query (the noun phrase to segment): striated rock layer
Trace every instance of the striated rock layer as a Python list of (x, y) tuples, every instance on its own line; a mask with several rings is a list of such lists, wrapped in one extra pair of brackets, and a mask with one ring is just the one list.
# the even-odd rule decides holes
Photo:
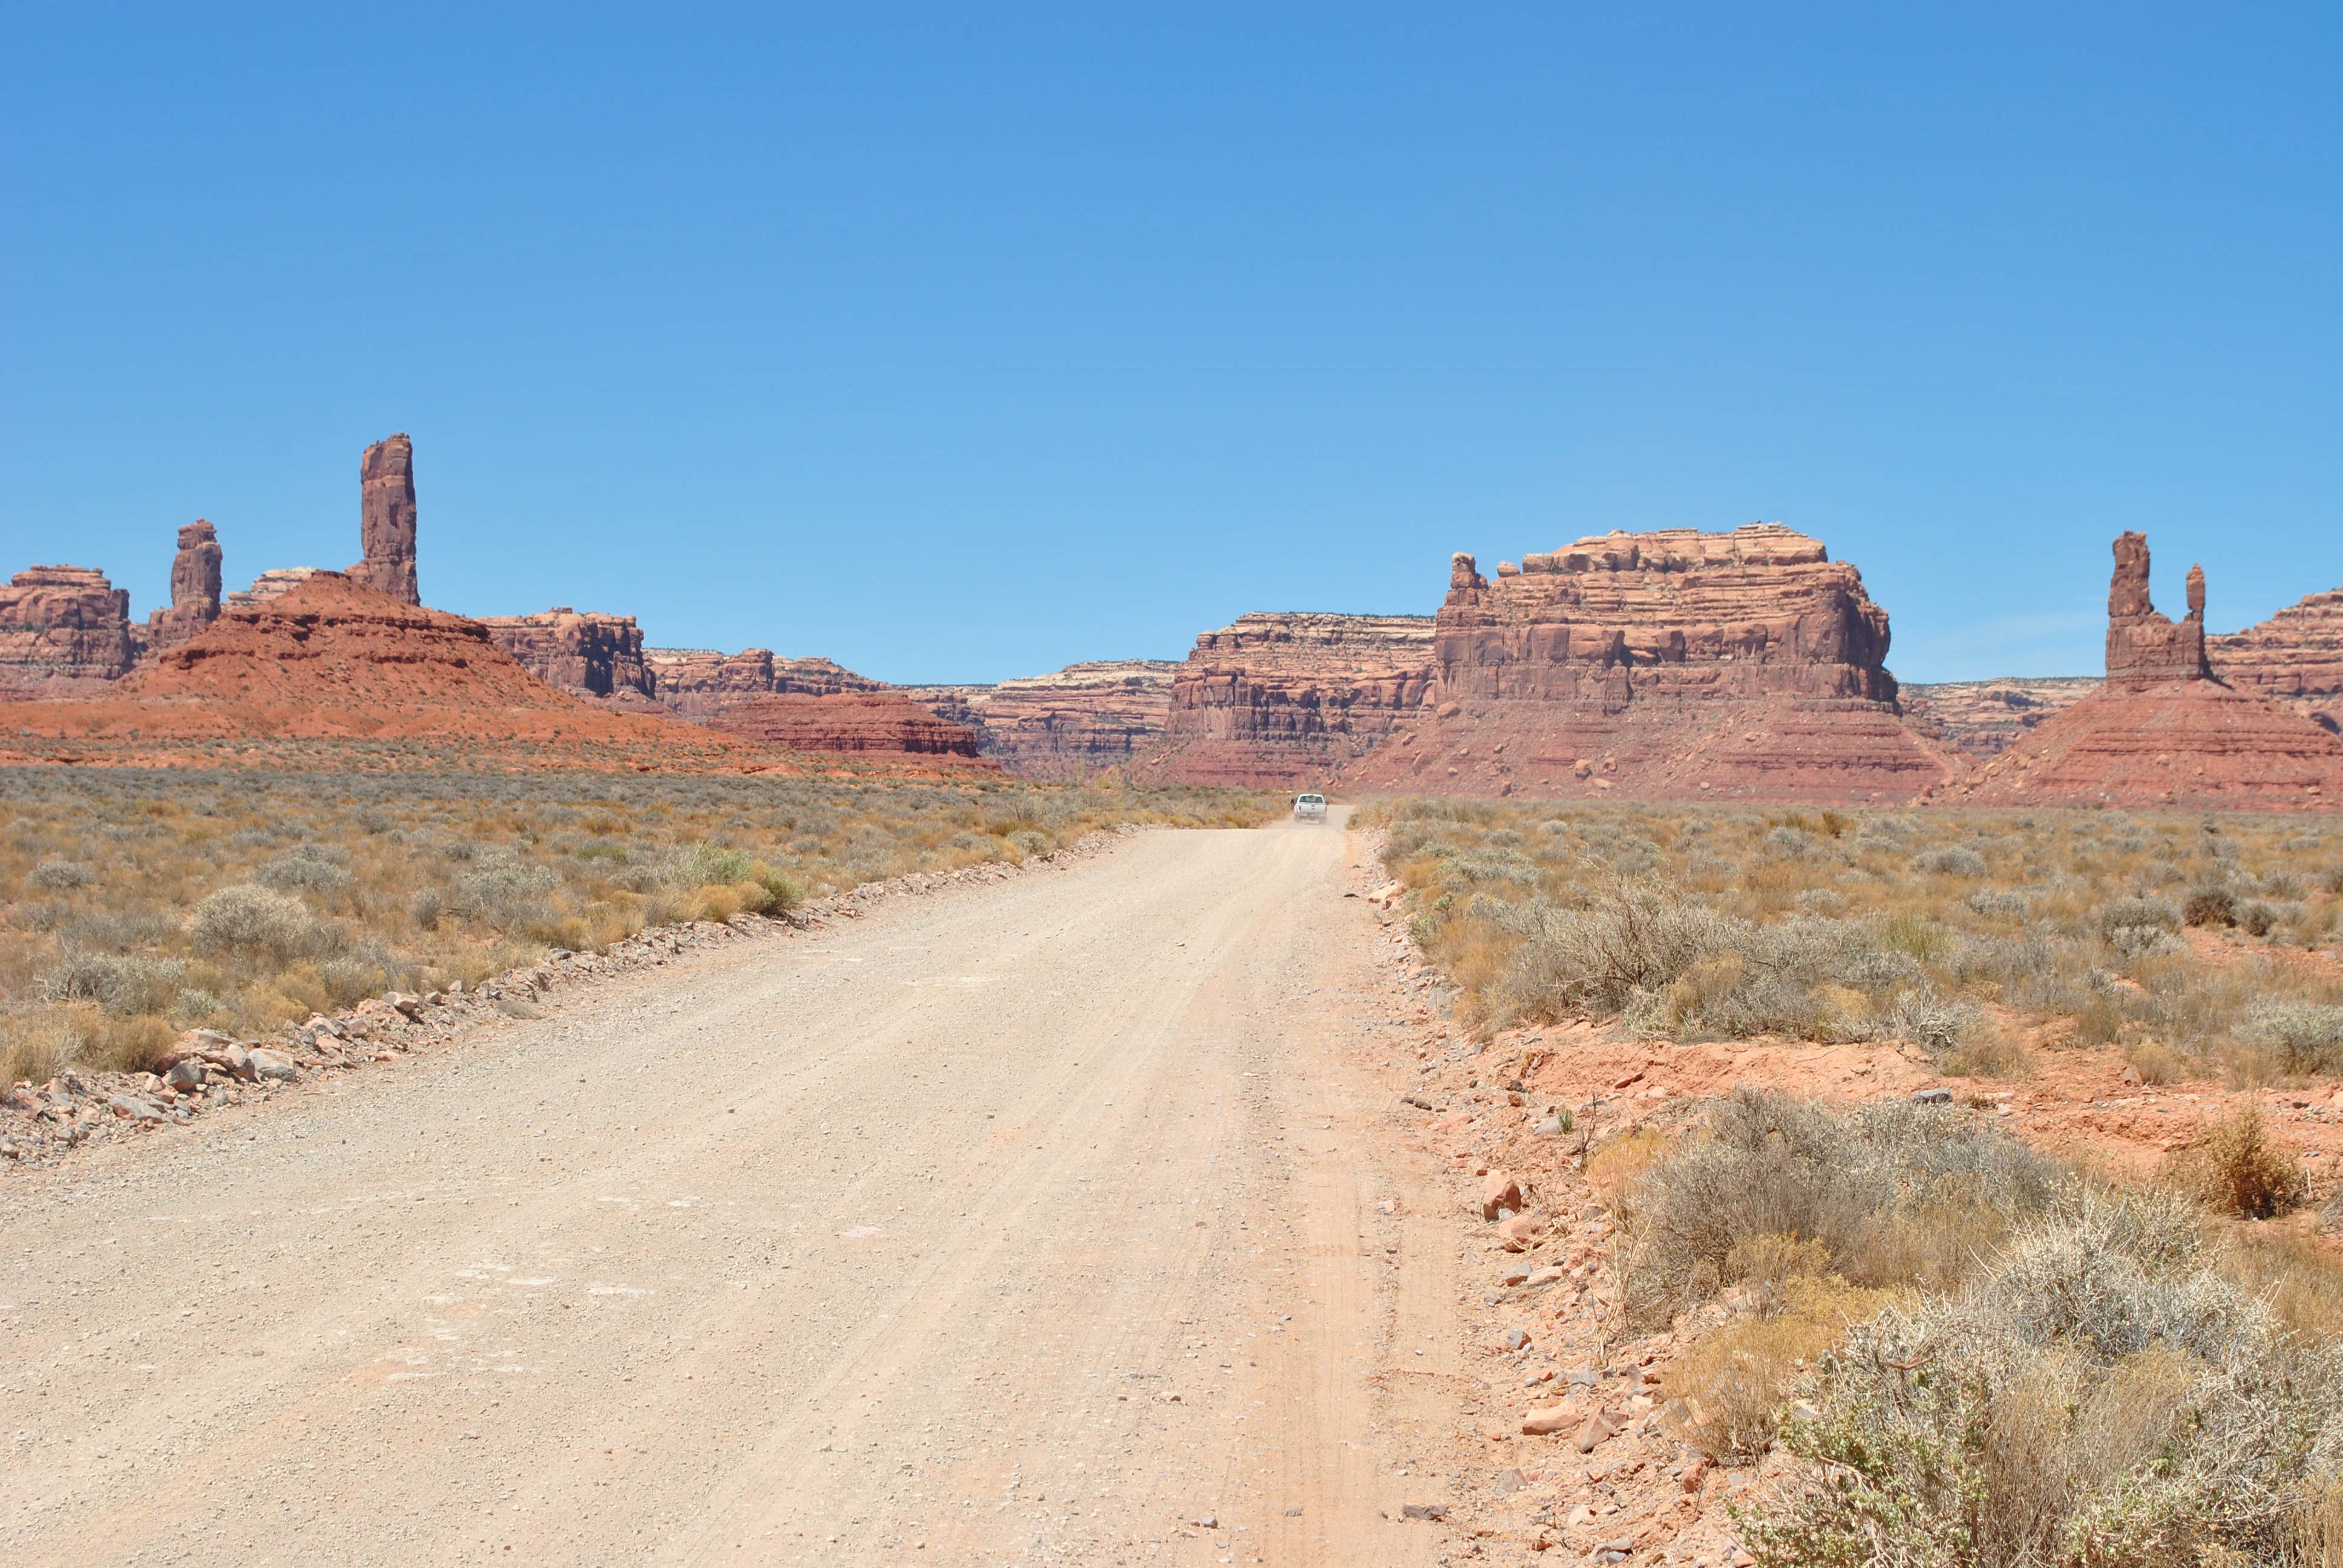
[(1162, 742), (1134, 763), (1134, 775), (1150, 781), (1288, 788), (1324, 783), (1417, 713), (1433, 686), (1433, 619), (1426, 617), (1253, 612), (1241, 617), (1231, 627), (1202, 635), (1187, 660), (1173, 670)]
[(417, 502), (413, 477), (411, 439), (402, 432), (366, 448), (361, 460), (361, 538), (363, 557), (347, 574), (355, 583), (411, 605), (420, 605), (417, 558)]
[(985, 685), (902, 687), (904, 694), (940, 715), (975, 729), (981, 752), (1022, 777), (1056, 781), (1080, 779), (1126, 767), (1162, 738), (1167, 726), (1177, 662), (1166, 660), (1122, 660), (1078, 663), (1051, 673)]
[(2108, 678), (2101, 689), (2043, 722), (1980, 770), (1936, 792), (1944, 803), (1990, 805), (2090, 805), (2278, 809), (2334, 809), (2343, 804), (2343, 739), (2256, 691), (2239, 690), (2214, 678), (2204, 654), (2205, 584), (2200, 569), (2188, 576), (2188, 618), (2176, 624), (2155, 611), (2147, 593), (2147, 551), (2144, 537), (2127, 532), (2117, 540), (2107, 646)]
[(1996, 680), (1899, 685), (1898, 701), (1907, 719), (1924, 734), (1948, 742), (1971, 758), (1984, 759), (1997, 755), (2042, 721), (2098, 690), (2103, 681), (2097, 677), (2006, 678)]
[(490, 637), (541, 681), (576, 696), (648, 704), (655, 695), (640, 630), (633, 617), (575, 611), (568, 607), (556, 607), (546, 612), (521, 616), (480, 618)]
[(171, 575), (172, 604), (151, 612), (145, 639), (149, 649), (157, 650), (180, 644), (206, 628), (219, 615), (222, 605), (222, 551), (213, 524), (202, 519), (180, 528)]
[(958, 759), (975, 765), (979, 759), (978, 737), (970, 728), (936, 715), (899, 691), (846, 690), (825, 694), (794, 691), (755, 694), (726, 706), (706, 722), (714, 729), (761, 744), (802, 751), (871, 756), (903, 756), (940, 761)]
[(2208, 651), (2216, 672), (2234, 687), (2265, 695), (2332, 733), (2343, 733), (2343, 588), (2317, 593), (2239, 633), (2208, 638)]
[(0, 698), (69, 697), (105, 689), (131, 670), (136, 653), (126, 590), (115, 588), (100, 570), (69, 566), (36, 566), (15, 575), (6, 588), (0, 588)]
[(1890, 640), (1886, 612), (1870, 600), (1853, 565), (1831, 560), (1822, 542), (1778, 525), (1749, 525), (1724, 534), (1681, 530), (1603, 536), (1503, 565), (1493, 584), (1468, 556), (1457, 556), (1434, 638), (1434, 699), (1404, 729), (1342, 772), (1342, 788), (1437, 794), (1863, 801), (1910, 799), (1960, 771), (1959, 755), (1904, 722), (1885, 659)]
[(728, 655), (716, 650), (651, 648), (643, 654), (654, 697), (681, 716), (705, 722), (751, 697), (772, 694), (829, 695), (842, 692), (877, 692), (887, 688), (822, 658), (780, 658), (766, 648), (751, 648)]

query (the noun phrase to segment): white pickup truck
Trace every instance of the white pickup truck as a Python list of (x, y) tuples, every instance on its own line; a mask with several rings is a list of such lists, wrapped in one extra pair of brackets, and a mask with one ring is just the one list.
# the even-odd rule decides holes
[(1324, 795), (1316, 793), (1303, 793), (1296, 797), (1293, 808), (1295, 820), (1323, 823), (1327, 818), (1327, 803)]

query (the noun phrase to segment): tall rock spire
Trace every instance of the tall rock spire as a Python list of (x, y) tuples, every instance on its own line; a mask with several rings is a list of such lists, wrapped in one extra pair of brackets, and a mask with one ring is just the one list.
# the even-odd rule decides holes
[(410, 604), (420, 605), (417, 562), (417, 503), (412, 473), (412, 442), (401, 432), (367, 448), (362, 459), (361, 534), (364, 559), (348, 568), (348, 575), (360, 585)]
[(2127, 530), (2114, 541), (2115, 567), (2110, 588), (2106, 671), (2108, 681), (2115, 686), (2139, 687), (2165, 681), (2214, 678), (2206, 653), (2204, 626), (2205, 580), (2200, 566), (2192, 567), (2187, 580), (2188, 616), (2177, 623), (2154, 609), (2149, 592), (2149, 552), (2146, 536)]
[(177, 530), (177, 547), (171, 572), (171, 605), (151, 612), (147, 636), (148, 648), (157, 649), (180, 644), (199, 633), (218, 617), (222, 605), (222, 552), (214, 525), (202, 518)]

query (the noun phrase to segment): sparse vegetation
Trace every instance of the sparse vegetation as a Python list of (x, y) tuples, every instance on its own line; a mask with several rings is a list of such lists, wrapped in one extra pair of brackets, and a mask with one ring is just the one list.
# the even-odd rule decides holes
[(1262, 821), (1282, 801), (1234, 791), (1039, 787), (999, 779), (960, 783), (660, 774), (141, 770), (23, 768), (0, 773), (0, 1083), (45, 1078), (70, 1060), (97, 1067), (142, 1067), (188, 1026), (253, 1033), (394, 987), (417, 990), (484, 977), (555, 949), (598, 947), (649, 924), (788, 910), (820, 894), (899, 875), (1027, 859), (1120, 822), (1225, 827)]
[(1923, 1047), (1947, 1071), (2004, 1077), (2025, 1070), (2020, 1034), (2086, 1047), (2119, 1047), (2159, 1078), (2227, 1071), (2246, 1082), (2343, 1070), (2342, 824), (2331, 820), (2093, 811), (1765, 811), (1693, 807), (1549, 807), (1505, 802), (1411, 801), (1373, 805), (1355, 820), (1386, 829), (1384, 864), (1409, 889), (1414, 935), (1460, 987), (1465, 1022), (1482, 1027), (1583, 1016), (1620, 1019), (1633, 1032), (1669, 1039), (1902, 1040)]

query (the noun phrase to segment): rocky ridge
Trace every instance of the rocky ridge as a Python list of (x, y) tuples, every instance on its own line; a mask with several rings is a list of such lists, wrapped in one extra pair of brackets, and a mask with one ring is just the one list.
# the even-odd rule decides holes
[(1041, 780), (1071, 781), (1124, 768), (1149, 751), (1161, 739), (1167, 727), (1177, 662), (1139, 659), (1078, 663), (1041, 676), (1013, 678), (989, 685), (916, 686), (897, 689), (941, 717), (967, 726), (977, 733), (980, 751), (1017, 775)]
[(1778, 525), (1750, 525), (1722, 534), (1684, 529), (1588, 538), (1563, 549), (1502, 564), (1493, 583), (1468, 556), (1456, 556), (1434, 635), (1435, 701), (1341, 776), (1344, 788), (1448, 795), (1785, 799), (1856, 802), (1910, 799), (1959, 771), (1960, 757), (1904, 722), (1885, 659), (1890, 641), (1886, 611), (1870, 601), (1854, 566), (1831, 560), (1822, 542)]
[(102, 572), (91, 568), (39, 565), (16, 573), (0, 593), (0, 698), (65, 698), (104, 690), (133, 668), (136, 654), (126, 590), (115, 588)]
[(1948, 742), (1974, 759), (1996, 757), (2040, 722), (2097, 691), (2102, 683), (2098, 677), (2059, 678), (2011, 678), (1985, 681), (1917, 684), (1905, 681), (1899, 688), (1898, 700), (1906, 719), (1924, 733)]
[(2317, 593), (2237, 633), (2207, 638), (2208, 650), (2216, 673), (2235, 687), (2264, 695), (2332, 733), (2343, 733), (2343, 588)]
[(545, 612), (520, 616), (479, 618), (489, 636), (527, 669), (547, 684), (575, 696), (619, 701), (652, 701), (655, 688), (646, 659), (641, 630), (632, 617), (578, 611), (558, 605)]

